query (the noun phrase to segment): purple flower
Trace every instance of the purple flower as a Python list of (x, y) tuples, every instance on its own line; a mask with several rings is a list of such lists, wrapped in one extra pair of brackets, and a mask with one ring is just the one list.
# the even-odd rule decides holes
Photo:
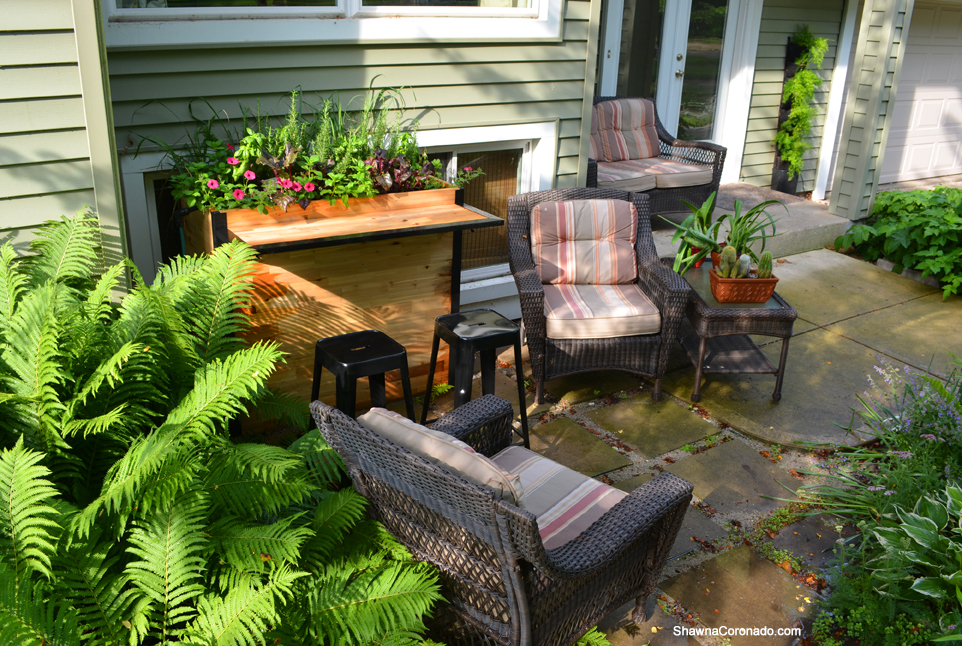
[(885, 489), (885, 487), (883, 486), (870, 486), (866, 489), (869, 491), (881, 491)]
[(889, 496), (894, 494), (897, 492), (893, 490), (889, 490), (884, 493), (885, 496)]
[(923, 439), (930, 441), (936, 441), (937, 439), (935, 435), (931, 434), (922, 434), (920, 437)]

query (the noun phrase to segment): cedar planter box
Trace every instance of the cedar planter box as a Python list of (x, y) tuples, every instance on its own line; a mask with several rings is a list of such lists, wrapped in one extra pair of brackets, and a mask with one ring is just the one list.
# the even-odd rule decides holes
[(779, 278), (774, 277), (765, 279), (755, 277), (749, 278), (720, 278), (714, 268), (709, 270), (711, 291), (716, 300), (721, 303), (766, 303), (772, 296)]
[[(276, 207), (263, 214), (247, 208), (220, 212), (194, 212), (185, 217), (184, 230), (187, 253), (210, 252), (215, 246), (239, 238), (260, 252), (255, 270), (249, 341), (268, 340), (277, 341), (288, 355), (267, 384), (308, 400), (314, 371), (314, 348), (318, 339), (366, 329), (380, 329), (406, 348), (414, 394), (425, 392), (435, 317), (458, 309), (460, 274), (460, 236), (463, 229), (502, 225), (502, 220), (462, 207), (462, 192), (454, 187), (349, 199), (349, 204), (314, 201), (306, 209), (292, 203), (286, 212)], [(334, 405), (334, 377), (326, 372), (322, 376), (320, 399)], [(388, 400), (402, 398), (398, 372), (386, 374)], [(370, 403), (366, 378), (358, 381), (358, 409)], [(436, 381), (446, 381), (447, 351), (442, 347)]]

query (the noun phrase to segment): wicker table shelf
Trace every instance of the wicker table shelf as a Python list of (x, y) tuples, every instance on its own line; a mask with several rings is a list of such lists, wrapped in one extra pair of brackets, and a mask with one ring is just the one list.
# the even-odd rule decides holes
[[(776, 293), (765, 303), (718, 303), (711, 294), (708, 271), (711, 265), (707, 264), (700, 268), (692, 268), (683, 276), (692, 288), (686, 312), (696, 334), (682, 340), (682, 344), (696, 369), (692, 400), (696, 402), (700, 400), (701, 378), (703, 374), (776, 374), (776, 383), (772, 398), (779, 402), (789, 344), (794, 322), (798, 316), (797, 311)], [(748, 335), (772, 336), (783, 339), (779, 364), (775, 366)], [(662, 259), (669, 263), (673, 260)]]

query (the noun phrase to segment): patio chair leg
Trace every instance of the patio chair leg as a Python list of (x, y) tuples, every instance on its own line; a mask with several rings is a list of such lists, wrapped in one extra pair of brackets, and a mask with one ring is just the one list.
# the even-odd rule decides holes
[(537, 404), (544, 404), (544, 393), (545, 395), (544, 387), (544, 383), (539, 380), (536, 384), (536, 400)]
[(636, 598), (636, 603), (631, 615), (631, 619), (633, 623), (639, 626), (647, 622), (650, 617), (648, 606), (649, 595), (644, 595)]
[(656, 402), (661, 401), (662, 397), (661, 379), (656, 379), (655, 381), (654, 390), (652, 394), (652, 400)]

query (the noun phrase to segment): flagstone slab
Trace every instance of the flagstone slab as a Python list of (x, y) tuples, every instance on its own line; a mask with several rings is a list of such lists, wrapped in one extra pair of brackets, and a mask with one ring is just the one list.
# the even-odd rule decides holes
[(798, 311), (800, 318), (818, 325), (824, 325), (935, 293), (935, 288), (884, 270), (874, 265), (829, 250), (821, 249), (792, 256), (773, 266), (773, 272), (779, 279), (776, 291)]
[[(771, 542), (776, 549), (790, 551), (798, 557), (806, 567), (813, 569), (824, 569), (835, 557), (835, 550), (838, 540), (847, 538), (857, 534), (856, 528), (852, 524), (827, 514), (810, 516), (779, 531)], [(842, 530), (840, 534), (836, 526)]]
[(630, 465), (630, 460), (573, 420), (565, 416), (554, 421), (535, 426), (530, 429), (530, 438), (531, 450), (583, 474), (592, 477)]
[[(669, 559), (675, 558), (699, 548), (699, 544), (692, 538), (710, 542), (727, 535), (725, 530), (702, 513), (693, 507), (689, 507), (684, 517), (683, 524), (669, 553)], [(629, 493), (646, 482), (652, 479), (652, 474), (645, 473), (612, 485), (616, 488)]]
[(611, 433), (634, 448), (647, 457), (655, 457), (718, 432), (717, 427), (670, 398), (663, 398), (661, 402), (654, 402), (648, 392), (584, 414), (593, 423)]
[(700, 646), (695, 638), (675, 633), (675, 628), (682, 626), (656, 606), (650, 620), (640, 625), (634, 623), (631, 618), (635, 603), (631, 601), (615, 611), (598, 623), (598, 630), (604, 634), (612, 646)]
[[(659, 586), (674, 599), (699, 616), (704, 625), (713, 628), (770, 628), (775, 631), (780, 628), (790, 628), (798, 620), (808, 619), (814, 615), (815, 595), (799, 584), (783, 570), (757, 554), (745, 545), (725, 553), (663, 583)], [(776, 636), (730, 636), (732, 646), (790, 646), (797, 637)]]
[(632, 388), (636, 388), (643, 383), (641, 378), (619, 371), (595, 371), (565, 376), (546, 382), (545, 391), (556, 399), (574, 405)]
[(782, 468), (759, 455), (752, 447), (736, 439), (716, 446), (704, 452), (679, 461), (666, 467), (668, 471), (694, 484), (694, 495), (723, 513), (769, 512), (787, 503), (761, 497), (770, 496), (782, 498), (791, 498), (791, 494), (783, 485), (794, 491), (800, 483), (794, 479)]
[[(715, 374), (703, 375), (700, 404), (715, 418), (729, 423), (738, 430), (767, 442), (798, 446), (807, 442), (854, 445), (866, 440), (867, 436), (842, 430), (835, 423), (846, 425), (852, 420), (853, 409), (861, 409), (857, 397), (869, 387), (868, 377), (876, 374), (874, 368), (878, 363), (878, 352), (862, 344), (824, 329), (818, 329), (793, 338), (790, 342), (781, 400), (775, 403), (771, 397), (775, 383), (775, 375), (751, 374)], [(694, 380), (694, 371), (679, 371), (666, 375), (662, 388), (677, 397), (690, 401)], [(776, 365), (779, 360), (781, 343), (763, 346), (762, 350)], [(903, 365), (893, 361), (900, 370)]]
[(928, 296), (841, 322), (826, 328), (832, 331), (861, 343), (923, 371), (929, 370), (941, 378), (947, 378), (953, 369), (952, 354), (962, 357), (962, 334), (959, 329), (962, 318), (962, 297), (952, 296), (944, 301), (940, 292)]

